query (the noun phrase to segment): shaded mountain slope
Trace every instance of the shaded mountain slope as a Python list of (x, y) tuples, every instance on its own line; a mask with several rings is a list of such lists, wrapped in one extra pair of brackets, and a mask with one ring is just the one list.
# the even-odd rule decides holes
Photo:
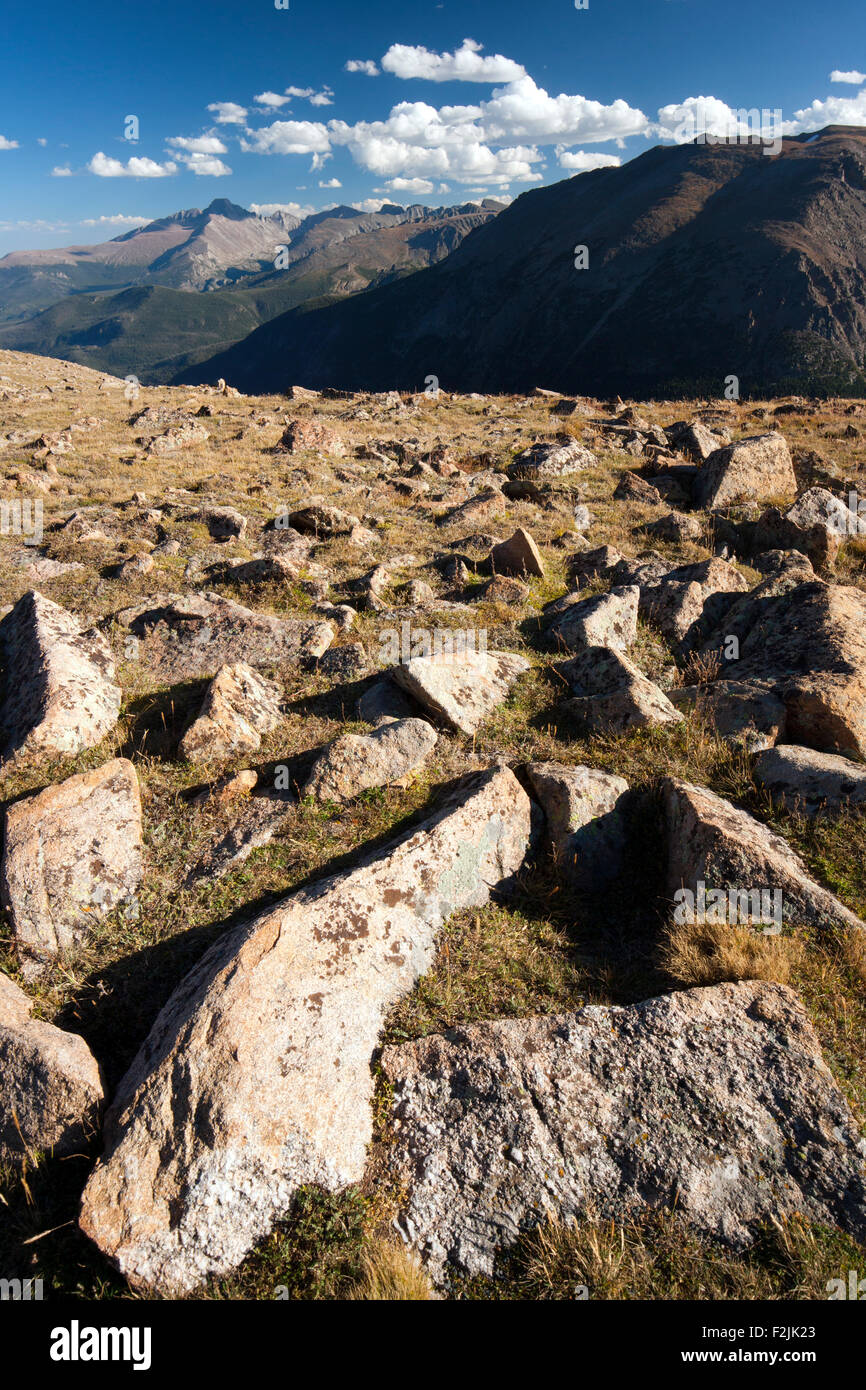
[[(661, 396), (686, 390), (722, 392), (725, 377), (736, 374), (743, 394), (784, 389), (866, 390), (866, 130), (831, 127), (817, 135), (785, 140), (782, 153), (769, 157), (757, 144), (657, 147), (619, 169), (604, 168), (523, 195), (494, 221), (472, 233), (447, 259), (420, 274), (339, 304), (299, 309), (271, 321), (229, 351), (203, 363), (190, 380), (209, 380), (221, 375), (245, 391), (279, 390), (289, 385), (416, 389), (433, 373), (445, 389), (522, 392), (539, 382), (565, 391)], [(573, 249), (580, 244), (589, 248), (589, 268), (575, 270)]]

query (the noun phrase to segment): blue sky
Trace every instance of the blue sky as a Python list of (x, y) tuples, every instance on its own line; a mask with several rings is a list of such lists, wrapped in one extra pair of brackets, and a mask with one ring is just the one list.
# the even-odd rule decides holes
[[(512, 197), (540, 183), (554, 182), (599, 162), (626, 161), (658, 141), (687, 137), (697, 98), (704, 98), (697, 120), (723, 130), (733, 111), (756, 107), (780, 111), (790, 133), (834, 123), (866, 124), (866, 7), (863, 0), (794, 0), (756, 5), (753, 0), (591, 0), (579, 11), (572, 0), (441, 0), (408, 0), (398, 7), (378, 0), (293, 0), (282, 10), (271, 0), (150, 0), (138, 4), (83, 0), (76, 6), (44, 0), (7, 12), (0, 68), (0, 250), (106, 240), (140, 221), (226, 197), (245, 206), (319, 208), (336, 202), (453, 204), (488, 195)], [(128, 116), (138, 118), (138, 141), (124, 138)]]

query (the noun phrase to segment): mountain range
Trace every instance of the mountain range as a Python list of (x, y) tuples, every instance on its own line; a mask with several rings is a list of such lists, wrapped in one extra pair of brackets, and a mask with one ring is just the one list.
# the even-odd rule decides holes
[(290, 384), (357, 389), (418, 389), (433, 374), (444, 389), (520, 393), (539, 383), (566, 392), (650, 397), (722, 393), (726, 379), (734, 375), (744, 396), (802, 391), (866, 395), (866, 129), (829, 126), (820, 132), (787, 139), (773, 156), (759, 143), (702, 143), (657, 147), (620, 167), (606, 167), (525, 193), (437, 264), (410, 277), (326, 306), (307, 304), (272, 319), (229, 350), (201, 363), (184, 381), (226, 380), (248, 392), (280, 391)]
[(263, 217), (220, 198), (205, 208), (176, 213), (98, 245), (14, 252), (0, 259), (0, 347), (64, 358), (123, 376), (132, 373), (147, 382), (164, 381), (246, 336), (270, 318), (303, 303), (351, 294), (434, 263), (451, 252), (469, 231), (493, 218), (503, 206), (492, 200), (448, 208), (386, 204), (376, 213), (340, 206), (301, 218), (280, 212)]

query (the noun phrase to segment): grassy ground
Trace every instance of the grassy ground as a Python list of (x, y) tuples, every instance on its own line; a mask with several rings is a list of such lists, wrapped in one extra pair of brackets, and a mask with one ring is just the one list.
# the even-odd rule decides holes
[[(658, 781), (669, 774), (709, 786), (772, 824), (804, 857), (815, 876), (866, 918), (866, 813), (810, 822), (774, 808), (754, 784), (747, 758), (729, 749), (697, 715), (674, 727), (588, 741), (564, 717), (538, 617), (543, 603), (567, 591), (577, 489), (563, 488), (543, 504), (508, 503), (504, 512), (456, 528), (447, 522), (457, 483), (425, 475), (430, 492), (407, 498), (391, 485), (401, 471), (352, 452), (415, 439), (423, 449), (443, 444), (468, 477), (507, 466), (515, 449), (564, 427), (595, 450), (599, 467), (574, 479), (595, 520), (589, 537), (633, 555), (648, 546), (639, 528), (656, 510), (612, 498), (620, 473), (638, 462), (609, 445), (586, 417), (557, 422), (545, 399), (420, 399), (401, 415), (369, 400), (360, 420), (351, 401), (320, 402), (315, 409), (350, 445), (346, 459), (272, 453), (286, 418), (309, 417), (313, 407), (282, 398), (245, 398), (162, 388), (142, 389), (135, 403), (85, 369), (0, 352), (0, 434), (23, 430), (29, 442), (0, 448), (0, 496), (35, 496), (28, 475), (46, 478), (33, 446), (39, 435), (94, 416), (98, 425), (76, 434), (45, 499), (44, 555), (84, 566), (37, 587), (90, 622), (104, 621), (117, 654), (125, 702), (117, 727), (96, 750), (0, 776), (3, 803), (121, 754), (134, 759), (143, 790), (147, 872), (135, 913), (119, 911), (96, 924), (85, 944), (26, 984), (39, 1015), (84, 1035), (102, 1065), (111, 1092), (173, 989), (225, 926), (380, 842), (424, 814), (452, 780), (503, 755), (513, 767), (533, 758), (589, 765), (625, 776), (636, 791), (629, 879), (599, 900), (566, 893), (547, 864), (540, 863), (512, 901), (457, 915), (444, 930), (435, 966), (391, 1013), (385, 1042), (414, 1038), (467, 1021), (567, 1010), (586, 1002), (633, 1002), (673, 988), (746, 977), (786, 980), (800, 991), (815, 1023), (828, 1063), (859, 1117), (866, 1116), (866, 962), (844, 940), (798, 932), (771, 939), (736, 931), (672, 932), (661, 906)], [(176, 744), (199, 704), (205, 680), (160, 685), (145, 663), (128, 654), (112, 614), (154, 592), (193, 592), (202, 582), (185, 569), (190, 558), (245, 558), (257, 552), (261, 525), (283, 508), (305, 504), (313, 493), (358, 516), (377, 538), (361, 547), (342, 537), (317, 546), (314, 569), (289, 586), (205, 584), (258, 610), (308, 617), (318, 599), (357, 602), (352, 584), (376, 562), (391, 568), (395, 603), (408, 579), (423, 578), (442, 600), (454, 597), (430, 560), (450, 550), (481, 560), (490, 543), (469, 544), (473, 530), (500, 538), (524, 524), (540, 543), (547, 571), (521, 605), (474, 602), (470, 583), (464, 613), (430, 613), (429, 626), (484, 626), (490, 646), (524, 653), (533, 666), (474, 739), (443, 733), (425, 770), (407, 786), (369, 792), (342, 809), (305, 802), (290, 807), (273, 841), (218, 881), (183, 887), (188, 865), (230, 826), (236, 804), (192, 801), (207, 773), (179, 758)], [(673, 1217), (622, 1227), (586, 1221), (573, 1230), (546, 1228), (524, 1238), (493, 1281), (455, 1282), (453, 1298), (565, 1298), (585, 1284), (593, 1297), (823, 1297), (826, 1280), (857, 1265), (857, 1248), (838, 1234), (794, 1226), (770, 1228), (751, 1253), (736, 1256), (691, 1237)], [(202, 1295), (219, 1299), (432, 1296), (425, 1277), (392, 1239), (393, 1196), (370, 1178), (339, 1197), (304, 1190), (286, 1219), (231, 1278), (209, 1284)], [(64, 1160), (35, 1156), (22, 1172), (6, 1171), (0, 1185), (0, 1272), (44, 1278), (47, 1290), (89, 1298), (134, 1296), (74, 1225), (77, 1201), (95, 1151)], [(353, 708), (364, 681), (336, 685), (316, 672), (280, 669), (286, 715), (252, 762), (238, 757), (220, 772), (254, 766), (265, 786), (283, 764), (298, 781), (320, 747), (345, 729), (364, 730)], [(805, 485), (831, 476), (866, 491), (864, 449), (848, 435), (848, 402), (830, 402), (781, 420)], [(163, 460), (148, 455), (132, 416), (159, 404), (193, 414), (206, 405), (209, 440)], [(203, 527), (166, 509), (174, 505), (232, 504), (251, 520), (243, 542), (216, 546)], [(0, 607), (34, 586), (17, 563), (22, 538), (0, 536)], [(159, 555), (149, 576), (123, 581), (113, 577), (118, 560), (157, 542), (163, 535), (179, 541), (178, 555)], [(387, 615), (365, 611), (337, 643), (362, 642), (374, 667)], [(654, 679), (674, 660), (658, 634), (642, 625), (634, 655)], [(748, 402), (729, 411), (735, 437), (767, 429), (775, 403)], [(91, 507), (108, 540), (80, 541), (55, 528), (65, 514)], [(866, 548), (853, 542), (841, 554), (836, 577), (866, 590)], [(638, 412), (654, 424), (691, 417), (700, 402), (640, 403)], [(0, 969), (21, 981), (10, 925), (0, 922)], [(707, 558), (705, 546), (655, 544), (673, 562)], [(376, 1146), (388, 1143), (386, 1095), (381, 1093)], [(30, 398), (3, 397), (4, 377), (24, 387)]]

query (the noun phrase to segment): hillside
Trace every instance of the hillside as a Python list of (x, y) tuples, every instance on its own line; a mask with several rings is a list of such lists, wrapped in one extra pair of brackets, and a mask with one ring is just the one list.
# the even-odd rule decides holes
[[(863, 392), (866, 383), (866, 131), (834, 127), (786, 141), (779, 156), (767, 157), (756, 144), (659, 146), (619, 168), (601, 169), (523, 194), (491, 224), (479, 230), (443, 262), (421, 274), (342, 304), (302, 308), (271, 321), (234, 348), (205, 363), (185, 379), (207, 381), (222, 376), (244, 390), (280, 390), (290, 383), (358, 389), (417, 388), (433, 373), (445, 389), (523, 391), (540, 382), (565, 391), (661, 395), (721, 389), (728, 374), (737, 375), (744, 395), (792, 389)], [(589, 267), (575, 270), (574, 248), (588, 247)]]
[[(147, 382), (166, 381), (250, 334), (264, 322), (309, 301), (348, 295), (438, 262), (471, 231), (491, 220), (503, 206), (488, 199), (484, 203), (437, 209), (388, 205), (379, 213), (361, 213), (345, 206), (302, 219), (257, 218), (236, 208), (237, 215), (184, 213), (93, 249), (78, 262), (68, 253), (15, 253), (0, 262), (0, 316), (19, 314), (39, 296), (53, 299), (51, 306), (18, 322), (0, 323), (0, 347), (66, 358), (121, 376), (132, 374)], [(115, 294), (85, 292), (95, 276), (100, 291), (114, 278), (133, 284)], [(273, 269), (274, 252), (278, 244), (286, 245), (286, 269)], [(62, 254), (68, 258), (54, 266), (46, 258)]]

